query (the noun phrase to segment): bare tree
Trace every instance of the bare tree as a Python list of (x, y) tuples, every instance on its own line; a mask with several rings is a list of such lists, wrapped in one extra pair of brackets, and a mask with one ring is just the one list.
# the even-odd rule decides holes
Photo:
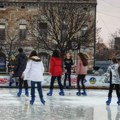
[(114, 45), (115, 39), (118, 35), (118, 32), (117, 31), (115, 32), (114, 33), (110, 35), (109, 44), (110, 49), (114, 49)]
[(89, 6), (85, 7), (79, 6), (81, 5), (67, 4), (45, 4), (44, 6), (40, 8), (37, 15), (32, 18), (31, 19), (30, 23), (31, 29), (30, 33), (32, 34), (36, 48), (39, 47), (43, 48), (47, 50), (52, 51), (55, 49), (59, 49), (61, 51), (62, 55), (67, 51), (71, 49), (71, 43), (75, 41), (79, 46), (84, 45), (88, 45), (95, 40), (93, 39), (94, 29), (95, 29), (94, 26), (95, 22), (94, 19), (94, 15), (91, 15)]
[(4, 50), (7, 55), (8, 61), (10, 61), (12, 53), (15, 53), (16, 51), (19, 46), (19, 44), (17, 40), (18, 40), (18, 33), (16, 30), (12, 31), (14, 30), (9, 31), (8, 29), (7, 33), (6, 40), (3, 45)]
[(96, 28), (96, 43), (103, 43), (103, 39), (101, 38), (100, 33), (102, 28)]

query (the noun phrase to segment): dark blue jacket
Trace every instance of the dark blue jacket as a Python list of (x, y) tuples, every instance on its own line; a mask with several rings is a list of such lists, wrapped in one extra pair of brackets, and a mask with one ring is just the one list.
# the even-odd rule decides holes
[(22, 74), (26, 67), (27, 61), (27, 57), (24, 52), (20, 53), (16, 56), (16, 62), (15, 64), (14, 75), (12, 76), (17, 77), (21, 77)]

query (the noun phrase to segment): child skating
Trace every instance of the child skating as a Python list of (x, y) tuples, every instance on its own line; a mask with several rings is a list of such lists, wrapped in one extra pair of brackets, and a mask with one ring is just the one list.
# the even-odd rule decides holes
[(112, 64), (108, 67), (106, 75), (109, 74), (110, 78), (110, 83), (108, 96), (108, 100), (106, 102), (107, 105), (110, 105), (112, 98), (112, 93), (114, 88), (115, 88), (117, 97), (118, 99), (117, 104), (120, 105), (120, 75), (118, 71), (118, 69), (119, 65), (117, 60), (116, 57), (113, 57), (112, 60)]
[(24, 80), (30, 80), (31, 82), (31, 97), (30, 104), (33, 105), (35, 100), (35, 86), (37, 83), (37, 88), (40, 99), (40, 102), (41, 100), (42, 104), (45, 104), (45, 101), (43, 97), (42, 86), (42, 81), (44, 80), (43, 75), (44, 71), (44, 67), (42, 62), (40, 58), (38, 56), (36, 51), (32, 51), (29, 57), (29, 60), (28, 60), (26, 68), (24, 72), (23, 73)]

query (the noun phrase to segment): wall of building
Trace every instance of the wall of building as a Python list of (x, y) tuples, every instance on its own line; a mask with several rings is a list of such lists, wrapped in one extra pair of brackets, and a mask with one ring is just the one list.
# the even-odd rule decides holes
[[(96, 18), (95, 20), (96, 14), (96, 4), (97, 4), (96, 0), (87, 0), (89, 1), (83, 0), (1, 0), (0, 3), (0, 24), (5, 24), (5, 40), (1, 40), (0, 43), (0, 48), (2, 48), (3, 52), (6, 53), (6, 51), (4, 45), (9, 43), (7, 42), (13, 38), (17, 35), (15, 42), (16, 48), (20, 47), (24, 47), (26, 51), (27, 54), (29, 54), (32, 49), (35, 49), (31, 47), (34, 43), (34, 41), (35, 40), (31, 39), (31, 36), (29, 32), (30, 26), (29, 22), (33, 16), (34, 17), (38, 13), (38, 9), (45, 4), (49, 3), (52, 4), (56, 4), (60, 3), (64, 4), (65, 3), (74, 4), (78, 5), (78, 4), (83, 7), (91, 6), (91, 10), (90, 13), (93, 17), (94, 15), (93, 19), (96, 23)], [(26, 38), (25, 40), (21, 42), (19, 39), (19, 34), (20, 24), (26, 24), (26, 30), (27, 30), (26, 34)], [(95, 45), (96, 44), (92, 43), (91, 42), (90, 51), (87, 50), (89, 50), (88, 46), (85, 50), (85, 48), (81, 50), (83, 51), (87, 51), (87, 52), (88, 54), (90, 53), (91, 58), (90, 58), (92, 62), (90, 63), (93, 64), (94, 55), (94, 51)], [(93, 35), (93, 39), (95, 39), (95, 32)], [(39, 52), (43, 52), (43, 48), (42, 51), (40, 48)], [(10, 36), (11, 38), (11, 39), (9, 38)], [(12, 48), (15, 49), (15, 47)]]

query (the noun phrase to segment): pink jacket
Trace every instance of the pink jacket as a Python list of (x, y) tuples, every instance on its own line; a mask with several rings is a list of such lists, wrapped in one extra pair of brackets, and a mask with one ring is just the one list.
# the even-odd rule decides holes
[(87, 74), (88, 66), (84, 66), (82, 61), (80, 60), (78, 60), (77, 63), (77, 69), (76, 73), (79, 74), (86, 75)]

